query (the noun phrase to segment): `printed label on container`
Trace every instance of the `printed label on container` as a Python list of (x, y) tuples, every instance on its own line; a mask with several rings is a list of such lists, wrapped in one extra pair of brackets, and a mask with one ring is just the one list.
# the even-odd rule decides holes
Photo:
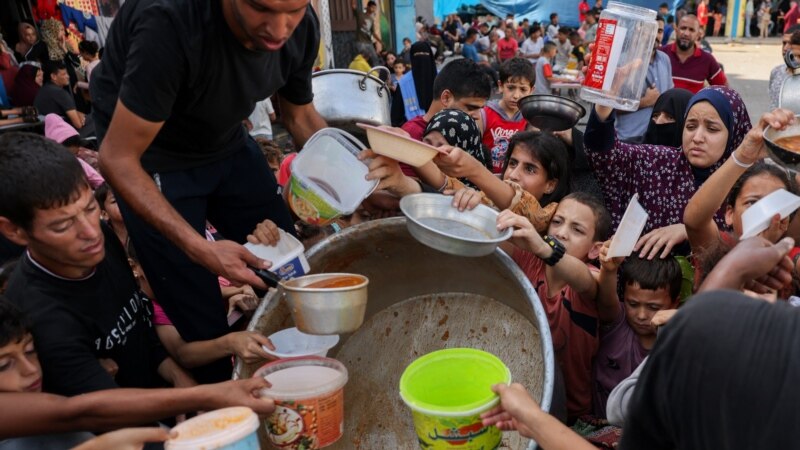
[(275, 401), (276, 409), (266, 420), (267, 437), (276, 448), (291, 450), (310, 450), (323, 448), (337, 441), (343, 435), (344, 402), (342, 389), (329, 396), (298, 401)]
[(334, 208), (314, 192), (306, 187), (293, 175), (289, 182), (289, 203), (292, 209), (301, 220), (311, 225), (324, 226), (330, 223), (340, 215), (340, 212)]
[(412, 410), (413, 419), (419, 443), (421, 448), (436, 450), (456, 449), (465, 450), (490, 450), (498, 447), (502, 439), (501, 431), (497, 428), (492, 426), (488, 427), (484, 426), (479, 415), (464, 417), (438, 417), (425, 414)]
[(584, 86), (600, 90), (610, 91), (612, 86), (617, 67), (627, 32), (626, 28), (619, 26), (617, 20), (609, 19), (601, 19), (598, 25), (598, 29), (594, 49), (592, 53), (591, 63), (588, 68), (584, 82)]

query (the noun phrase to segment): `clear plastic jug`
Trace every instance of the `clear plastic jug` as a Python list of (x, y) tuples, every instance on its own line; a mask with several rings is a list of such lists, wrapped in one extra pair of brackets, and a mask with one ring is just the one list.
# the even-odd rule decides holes
[(581, 98), (587, 101), (627, 111), (636, 111), (644, 91), (648, 68), (654, 49), (654, 45), (657, 32), (656, 11), (619, 2), (610, 1), (607, 8), (601, 13), (592, 56), (581, 91)]

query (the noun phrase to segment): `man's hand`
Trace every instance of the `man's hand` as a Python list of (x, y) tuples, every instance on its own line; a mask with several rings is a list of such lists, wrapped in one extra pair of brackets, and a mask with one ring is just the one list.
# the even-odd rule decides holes
[(99, 358), (99, 362), (101, 366), (113, 379), (118, 372), (119, 368), (117, 364), (113, 359), (105, 358)]
[(248, 266), (263, 269), (269, 269), (271, 262), (258, 258), (241, 245), (229, 240), (222, 240), (213, 242), (207, 241), (201, 252), (196, 258), (196, 262), (204, 266), (214, 273), (223, 276), (235, 284), (247, 284), (260, 289), (268, 289), (264, 283)]

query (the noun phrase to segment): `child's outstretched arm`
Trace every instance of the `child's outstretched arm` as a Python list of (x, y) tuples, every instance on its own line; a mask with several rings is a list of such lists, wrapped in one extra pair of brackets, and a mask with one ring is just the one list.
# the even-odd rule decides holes
[(500, 384), (493, 386), (492, 390), (500, 396), (501, 405), (481, 415), (484, 426), (495, 426), (503, 431), (516, 430), (522, 436), (536, 441), (540, 447), (552, 450), (590, 450), (596, 448), (555, 418), (542, 410), (539, 406), (530, 396), (524, 386), (518, 383), (510, 385)]
[[(506, 209), (500, 213), (497, 219), (497, 229), (502, 230), (510, 227), (514, 229), (511, 239), (511, 243), (520, 248), (530, 252), (542, 260), (547, 260), (553, 253), (554, 249), (544, 241), (529, 220)], [(583, 296), (594, 299), (598, 292), (598, 282), (584, 262), (566, 253), (562, 258), (552, 266), (557, 277), (565, 282)]]
[(617, 288), (618, 282), (618, 269), (625, 258), (609, 258), (608, 255), (611, 240), (607, 240), (604, 244), (600, 251), (600, 256), (601, 268), (598, 280), (598, 294), (597, 299), (598, 317), (602, 323), (610, 323), (617, 319), (620, 312), (621, 306)]
[(157, 326), (156, 331), (160, 340), (169, 353), (181, 367), (188, 368), (198, 367), (232, 355), (238, 356), (248, 363), (253, 363), (273, 358), (260, 347), (265, 344), (268, 348), (274, 349), (273, 345), (267, 337), (255, 332), (246, 331), (229, 333), (219, 338), (202, 341), (185, 342), (175, 327), (167, 325), (168, 326)]
[(447, 146), (439, 148), (445, 152), (435, 157), (434, 162), (444, 174), (457, 178), (465, 178), (473, 183), (501, 210), (509, 207), (514, 199), (515, 195), (515, 189), (498, 178), (477, 160), (460, 148)]

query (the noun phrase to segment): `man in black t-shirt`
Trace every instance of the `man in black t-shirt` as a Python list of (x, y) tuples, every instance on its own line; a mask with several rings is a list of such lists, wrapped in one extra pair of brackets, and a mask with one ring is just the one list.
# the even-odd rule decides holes
[[(190, 376), (166, 355), (157, 338), (151, 322), (150, 301), (139, 290), (121, 245), (112, 231), (101, 227), (99, 206), (92, 193), (78, 160), (64, 147), (37, 135), (22, 133), (11, 133), (0, 137), (0, 232), (14, 243), (28, 247), (9, 281), (5, 295), (30, 318), (36, 347), (43, 370), (45, 391), (69, 396), (114, 387), (153, 387), (168, 382), (180, 387), (193, 383)], [(101, 366), (99, 358), (112, 359), (119, 368), (113, 377)]]
[[(266, 287), (247, 266), (268, 267), (268, 263), (253, 256), (240, 245), (257, 224), (268, 218), (285, 230), (293, 233), (293, 223), (268, 164), (241, 124), (259, 101), (279, 92), (282, 121), (299, 146), (326, 123), (312, 106), (311, 70), (319, 48), (318, 20), (307, 0), (127, 0), (116, 16), (107, 40), (103, 60), (93, 72), (91, 90), (100, 146), (100, 165), (107, 180), (112, 185), (131, 238), (155, 295), (184, 340), (193, 341), (217, 338), (229, 332), (216, 274), (235, 282)], [(231, 361), (222, 361), (195, 373), (200, 381), (214, 381), (230, 377)], [(207, 219), (230, 241), (209, 242), (203, 237)]]

